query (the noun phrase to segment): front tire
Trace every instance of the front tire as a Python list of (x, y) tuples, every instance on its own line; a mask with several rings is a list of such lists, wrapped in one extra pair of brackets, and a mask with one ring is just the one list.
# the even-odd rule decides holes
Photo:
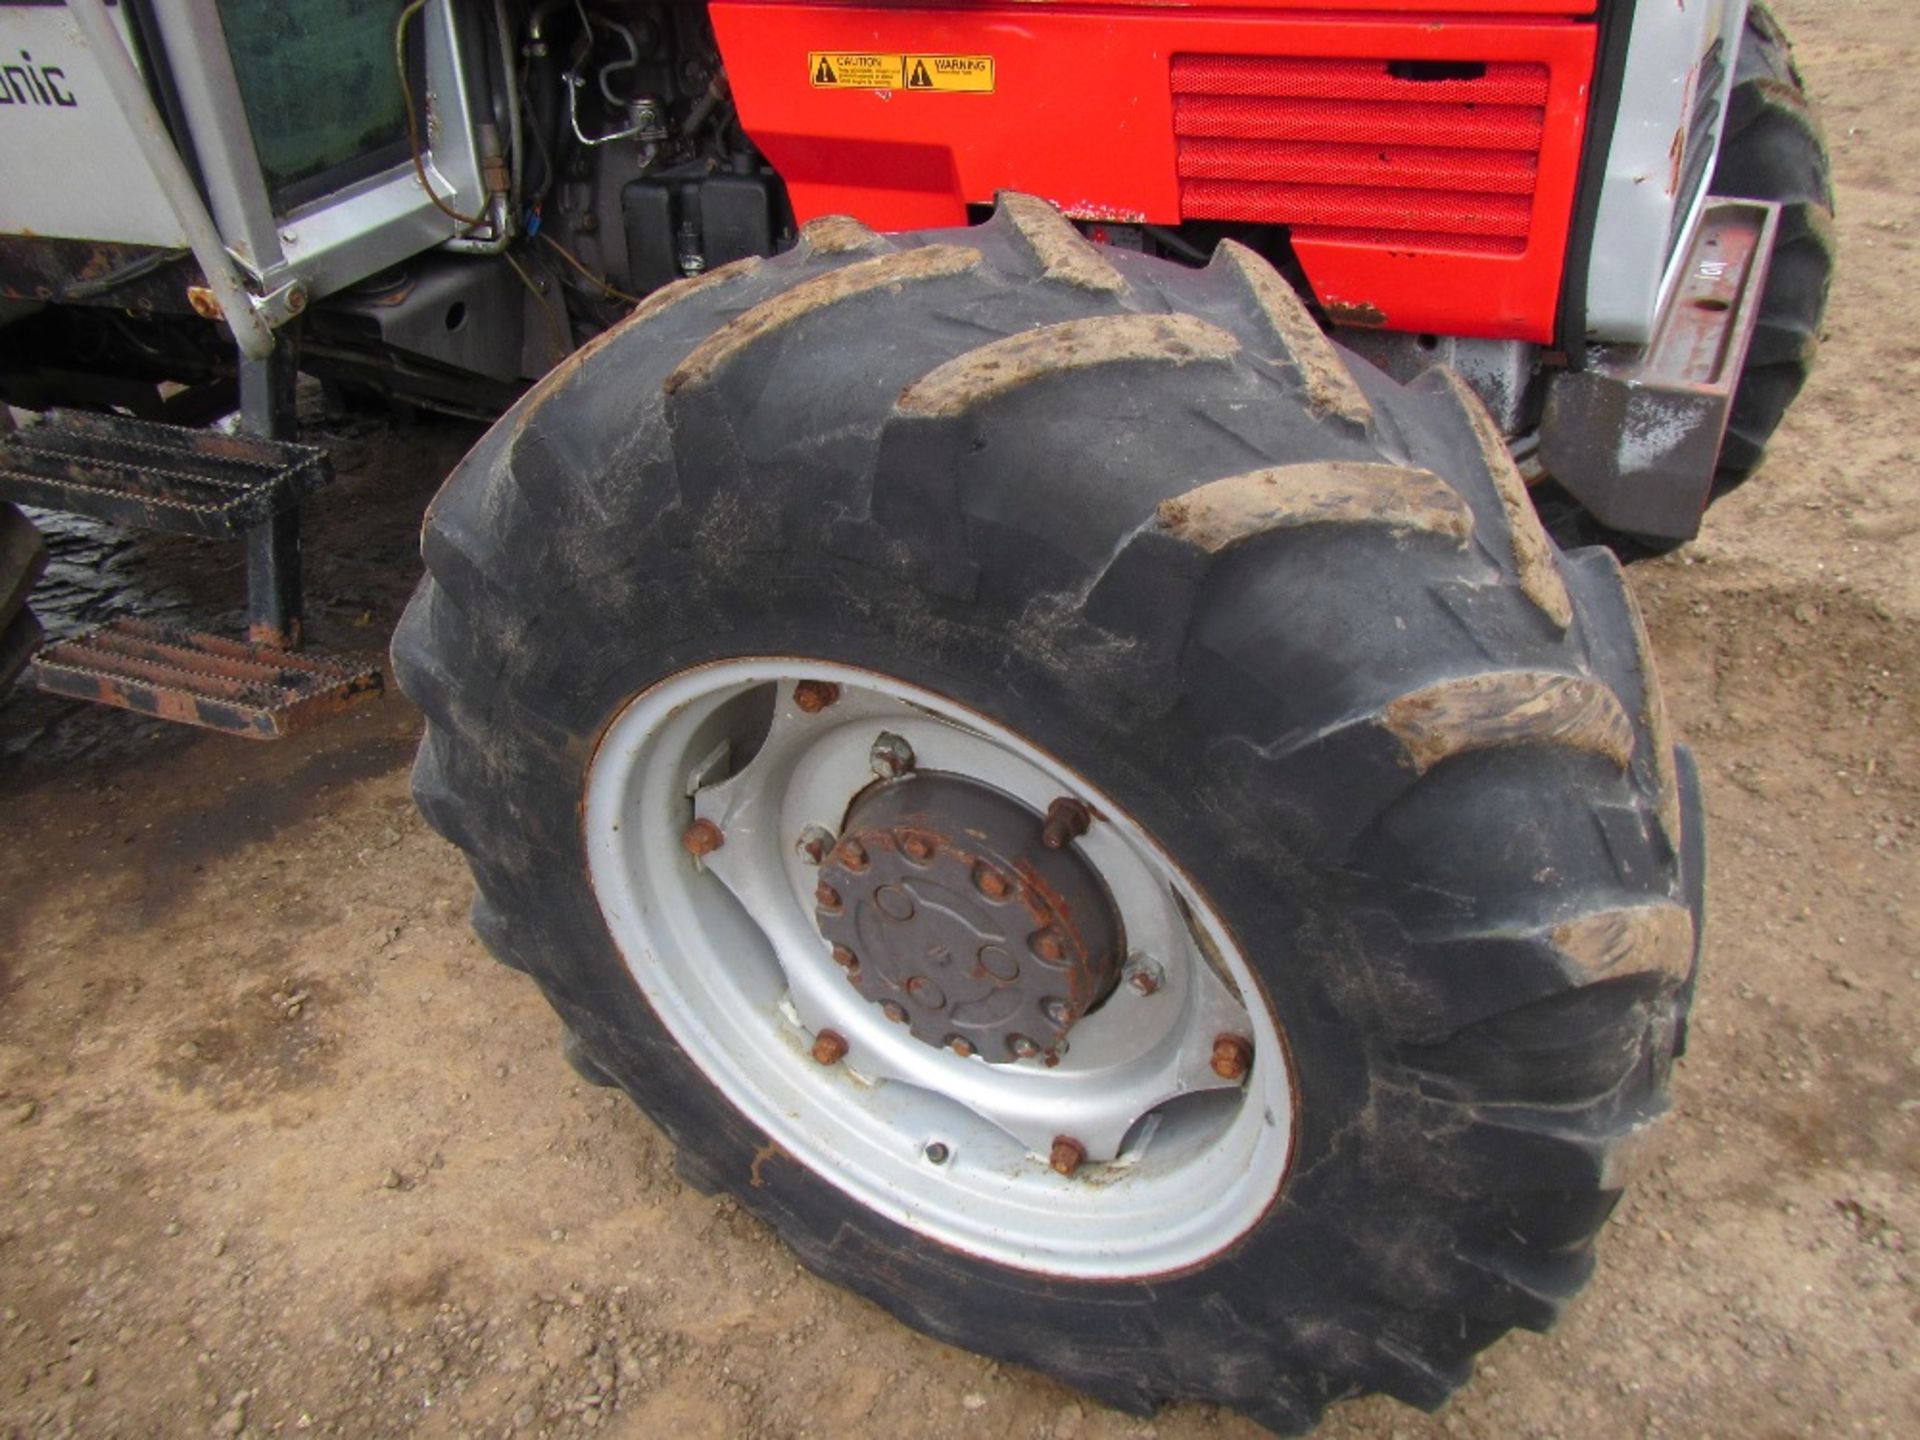
[[(1581, 1285), (1631, 1153), (1663, 1108), (1696, 949), (1698, 893), (1682, 854), (1697, 833), (1632, 602), (1601, 551), (1557, 555), (1485, 410), (1445, 372), (1404, 389), (1332, 351), (1283, 281), (1251, 252), (1230, 244), (1201, 272), (1089, 246), (1056, 212), (1011, 196), (975, 230), (882, 238), (847, 220), (815, 222), (795, 250), (665, 290), (526, 396), (450, 478), (428, 516), (428, 571), (393, 644), (399, 679), (429, 719), (414, 779), (427, 819), (469, 854), (481, 937), (539, 984), (596, 1069), (618, 1081), (681, 1147), (681, 1164), (774, 1226), (810, 1267), (951, 1343), (1042, 1370), (1136, 1414), (1174, 1398), (1233, 1405), (1279, 1431), (1309, 1429), (1328, 1401), (1370, 1389), (1435, 1406), (1470, 1374), (1471, 1356), (1513, 1325), (1539, 1326)], [(1230, 991), (1248, 1028), (1236, 1076), (1196, 1097), (1166, 1099), (1161, 1130), (1202, 1136), (1212, 1106), (1221, 1133), (1271, 1137), (1200, 1160), (1260, 1190), (1185, 1250), (1130, 1250), (1110, 1222), (1171, 1166), (1133, 1129), (1079, 1172), (1028, 1139), (991, 1149), (1008, 1191), (1042, 1201), (993, 1245), (929, 1217), (969, 1184), (951, 1150), (861, 1179), (777, 1116), (754, 1087), (786, 1086), (809, 1138), (837, 1118), (926, 1156), (923, 1095), (1011, 1134), (1034, 1129), (978, 1099), (974, 1079), (1071, 1105), (1075, 1050), (954, 1061), (1000, 1072), (958, 1083), (928, 1058), (910, 1081), (827, 1082), (807, 1023), (818, 965), (841, 933), (788, 902), (792, 847), (806, 842), (763, 778), (769, 752), (801, 754), (801, 678), (868, 687), (973, 798), (941, 802), (1038, 817), (1041, 781), (1089, 801), (1091, 830), (1064, 848), (1093, 867), (1118, 913), (1144, 901), (1195, 916), (1187, 949), (1166, 943), (1191, 993)], [(676, 976), (733, 968), (760, 976), (772, 1003), (710, 1007), (718, 1043), (670, 999)], [(794, 761), (793, 775), (838, 775), (850, 828), (892, 781)], [(915, 811), (937, 851), (963, 832), (990, 851), (996, 818), (942, 831), (940, 807)], [(876, 1023), (841, 1039), (913, 1054)], [(1110, 836), (1166, 866), (1126, 872)], [(764, 798), (750, 824), (728, 806), (743, 787)], [(1046, 859), (1037, 847), (1003, 867), (1022, 876)]]

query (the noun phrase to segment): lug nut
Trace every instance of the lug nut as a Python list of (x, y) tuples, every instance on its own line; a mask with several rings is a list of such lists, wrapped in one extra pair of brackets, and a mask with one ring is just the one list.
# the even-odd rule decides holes
[(902, 1005), (893, 1001), (887, 1001), (882, 1004), (882, 1010), (887, 1019), (893, 1022), (902, 1024), (907, 1023), (909, 1018), (908, 1013)]
[(902, 837), (900, 844), (902, 852), (911, 860), (924, 863), (932, 856), (933, 846), (923, 835), (908, 833)]
[(840, 687), (837, 683), (815, 680), (802, 680), (795, 685), (793, 697), (795, 705), (804, 713), (817, 714), (836, 703), (840, 695)]
[(945, 1045), (961, 1058), (971, 1058), (975, 1053), (975, 1048), (971, 1042), (958, 1035), (950, 1035), (944, 1040)]
[(882, 732), (875, 740), (870, 751), (870, 761), (873, 772), (882, 779), (894, 779), (911, 772), (916, 764), (912, 747), (905, 738), (890, 732)]
[(1244, 1078), (1252, 1063), (1253, 1053), (1251, 1043), (1239, 1035), (1223, 1034), (1215, 1038), (1211, 1058), (1211, 1068), (1220, 1078), (1231, 1081), (1238, 1081)]
[(1060, 797), (1050, 803), (1041, 832), (1042, 843), (1047, 849), (1062, 850), (1072, 840), (1086, 833), (1091, 823), (1091, 813), (1083, 803), (1069, 797)]
[(816, 886), (816, 902), (819, 909), (832, 913), (838, 913), (842, 907), (841, 896), (832, 886), (823, 881)]
[(1063, 1027), (1071, 1025), (1077, 1017), (1075, 1010), (1068, 1002), (1062, 999), (1054, 998), (1043, 1002), (1043, 1013), (1054, 1023)]
[(835, 843), (834, 833), (820, 826), (810, 824), (803, 827), (796, 842), (796, 850), (808, 863), (816, 865), (822, 864)]
[(840, 945), (834, 945), (831, 952), (833, 960), (844, 969), (850, 972), (857, 972), (860, 964), (857, 955), (847, 947)]
[(1085, 1160), (1085, 1148), (1081, 1143), (1071, 1137), (1063, 1135), (1055, 1138), (1052, 1143), (1049, 1160), (1050, 1169), (1065, 1177), (1071, 1177)]
[(839, 1062), (848, 1052), (848, 1042), (838, 1033), (831, 1030), (822, 1030), (815, 1038), (811, 1053), (815, 1061), (823, 1066), (830, 1066)]
[(688, 854), (702, 858), (724, 846), (724, 836), (719, 826), (710, 819), (696, 819), (682, 834), (682, 843)]
[(1046, 961), (1057, 961), (1063, 958), (1065, 951), (1060, 936), (1052, 930), (1044, 930), (1037, 933), (1030, 941), (1030, 947), (1036, 956)]
[(858, 873), (868, 869), (870, 861), (866, 848), (856, 839), (849, 838), (841, 843), (834, 857), (845, 869)]
[(1126, 983), (1137, 993), (1143, 996), (1155, 994), (1164, 985), (1164, 973), (1156, 961), (1142, 957), (1129, 966), (1126, 975)]
[(1037, 1057), (1041, 1052), (1037, 1043), (1023, 1035), (1015, 1034), (1008, 1038), (1008, 1048), (1016, 1058), (1029, 1059)]
[(975, 866), (974, 877), (976, 887), (985, 897), (997, 901), (1005, 898), (1012, 892), (1012, 884), (1004, 874), (983, 862)]

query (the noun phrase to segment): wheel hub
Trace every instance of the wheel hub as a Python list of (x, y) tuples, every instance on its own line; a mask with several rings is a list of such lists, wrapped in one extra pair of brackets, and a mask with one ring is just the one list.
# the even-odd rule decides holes
[(1124, 952), (1121, 922), (1099, 876), (1070, 844), (1052, 848), (1043, 840), (1045, 818), (1021, 802), (989, 786), (951, 774), (922, 772), (872, 786), (852, 805), (839, 841), (822, 864), (814, 919), (854, 989), (923, 1042), (999, 1064), (1030, 1058), (1056, 1064), (1070, 1028), (1114, 990)]

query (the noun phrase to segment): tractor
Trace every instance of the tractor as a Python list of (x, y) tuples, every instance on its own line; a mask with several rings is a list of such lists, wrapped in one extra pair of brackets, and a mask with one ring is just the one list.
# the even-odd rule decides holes
[[(0, 655), (39, 687), (263, 739), (379, 693), (381, 666), (302, 645), (298, 513), (330, 468), (295, 432), (298, 376), (345, 404), (420, 407), (489, 422), (424, 516), (424, 576), (391, 642), (392, 673), (426, 718), (412, 785), (423, 816), (471, 862), (477, 934), (550, 1000), (579, 1074), (628, 1093), (674, 1143), (688, 1184), (737, 1199), (813, 1270), (943, 1341), (1043, 1372), (1129, 1413), (1206, 1400), (1291, 1434), (1366, 1391), (1438, 1407), (1506, 1330), (1548, 1326), (1590, 1275), (1597, 1238), (1665, 1111), (1701, 958), (1705, 854), (1698, 778), (1671, 733), (1623, 560), (1684, 544), (1713, 499), (1749, 477), (1813, 362), (1833, 259), (1829, 164), (1784, 34), (1759, 2), (1625, 0), (686, 0), (0, 0), (0, 415)], [(27, 601), (43, 548), (25, 504), (245, 542), (248, 633), (168, 628), (136, 618), (42, 644)]]

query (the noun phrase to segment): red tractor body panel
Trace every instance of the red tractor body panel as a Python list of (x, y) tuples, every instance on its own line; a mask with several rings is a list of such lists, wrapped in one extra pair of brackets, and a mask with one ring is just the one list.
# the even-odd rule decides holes
[(1081, 220), (1168, 225), (1194, 220), (1284, 224), (1317, 296), (1335, 320), (1417, 332), (1552, 342), (1596, 53), (1591, 0), (1345, 0), (1337, 9), (1296, 0), (1220, 0), (1205, 9), (1153, 4), (1032, 3), (931, 8), (807, 3), (803, 0), (716, 0), (710, 9), (744, 126), (785, 180), (798, 220), (846, 212), (887, 230), (957, 225), (1001, 188), (1040, 194)]

